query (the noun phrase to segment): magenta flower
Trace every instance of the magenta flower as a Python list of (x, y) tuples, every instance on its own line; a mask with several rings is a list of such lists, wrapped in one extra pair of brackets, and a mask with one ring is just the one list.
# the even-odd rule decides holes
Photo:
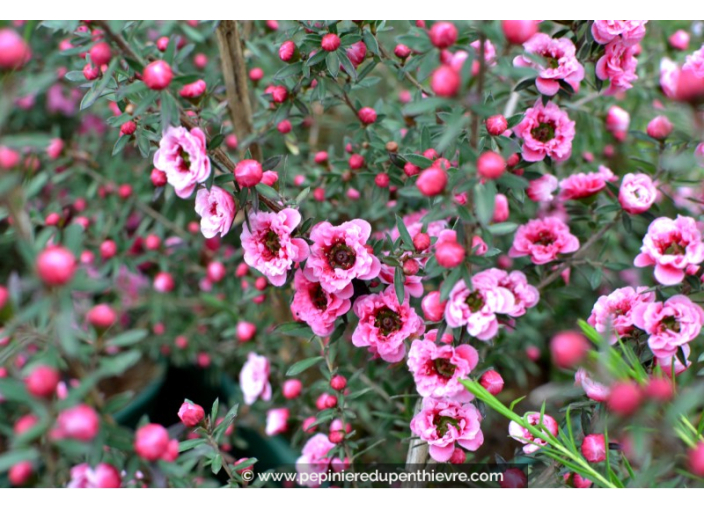
[(310, 234), (310, 239), (314, 242), (304, 272), (305, 276), (311, 281), (320, 283), (327, 292), (336, 293), (345, 291), (352, 286), (352, 279), (371, 280), (379, 275), (380, 263), (377, 257), (368, 249), (366, 244), (371, 234), (371, 227), (367, 221), (356, 219), (342, 224), (338, 226), (334, 226), (327, 222), (322, 222), (313, 227)]
[(521, 271), (515, 270), (509, 273), (503, 270), (495, 268), (491, 268), (475, 275), (476, 278), (485, 282), (482, 286), (489, 286), (493, 285), (504, 288), (511, 292), (514, 298), (513, 306), (508, 309), (505, 313), (510, 316), (517, 317), (524, 315), (528, 308), (534, 307), (539, 301), (540, 295), (537, 289), (528, 283), (526, 276)]
[(570, 120), (567, 114), (561, 110), (558, 106), (551, 102), (544, 106), (539, 99), (533, 107), (526, 110), (524, 117), (519, 124), (515, 126), (514, 131), (517, 137), (523, 139), (522, 155), (524, 160), (531, 162), (542, 161), (546, 156), (557, 162), (561, 162), (566, 160), (570, 157), (572, 149), (572, 141), (575, 135), (575, 122)]
[(247, 405), (251, 405), (259, 398), (265, 401), (270, 401), (272, 394), (272, 389), (269, 382), (270, 364), (268, 359), (253, 352), (249, 352), (247, 361), (246, 361), (240, 373), (239, 381), (241, 389), (244, 395), (244, 400)]
[(292, 313), (297, 320), (303, 321), (310, 326), (314, 334), (323, 337), (330, 335), (335, 330), (335, 322), (337, 318), (347, 313), (351, 306), (350, 299), (354, 291), (350, 285), (341, 293), (329, 293), (322, 288), (319, 282), (310, 282), (300, 270), (295, 273), (294, 280), (294, 286), (295, 292), (291, 306)]
[(555, 217), (545, 217), (547, 218), (530, 220), (527, 224), (521, 226), (517, 229), (513, 244), (507, 255), (513, 257), (530, 256), (533, 263), (539, 265), (545, 264), (556, 260), (560, 254), (571, 253), (579, 250), (579, 240), (571, 234), (568, 226), (561, 220)]
[(606, 386), (593, 380), (588, 372), (583, 368), (579, 368), (575, 375), (575, 385), (581, 385), (587, 396), (589, 398), (598, 402), (606, 402), (610, 394), (610, 389)]
[(563, 200), (574, 200), (587, 198), (597, 193), (606, 187), (606, 183), (615, 181), (617, 178), (610, 169), (604, 166), (599, 166), (598, 172), (572, 174), (560, 182), (559, 186), (561, 190), (560, 197)]
[(625, 287), (614, 290), (611, 294), (599, 297), (593, 308), (590, 316), (587, 321), (591, 325), (601, 334), (612, 331), (610, 343), (614, 345), (619, 337), (629, 336), (633, 331), (634, 327), (633, 318), (633, 311), (638, 305), (655, 302), (655, 293), (647, 291), (647, 287)]
[(265, 431), (267, 436), (274, 436), (286, 432), (288, 426), (289, 412), (289, 408), (275, 408), (267, 411), (267, 415)]
[(633, 262), (636, 267), (643, 267), (655, 265), (654, 275), (656, 280), (664, 285), (675, 285), (682, 282), (687, 271), (696, 270), (698, 266), (704, 259), (704, 245), (701, 234), (694, 219), (690, 217), (678, 215), (675, 220), (665, 217), (658, 218), (651, 223), (644, 238), (640, 253)]
[(656, 357), (661, 358), (675, 355), (678, 349), (694, 339), (698, 336), (704, 323), (704, 311), (687, 297), (683, 295), (676, 295), (663, 302), (657, 302), (638, 305), (633, 311), (633, 321), (635, 325), (649, 334), (648, 345)]
[(704, 78), (704, 45), (698, 50), (692, 54), (687, 56), (683, 65), (682, 69), (686, 71), (688, 70), (692, 72), (694, 76), (700, 78)]
[(410, 371), (413, 375), (417, 391), (421, 396), (434, 398), (455, 400), (459, 402), (469, 402), (474, 396), (461, 384), (460, 379), (465, 379), (478, 363), (478, 353), (472, 346), (465, 344), (455, 347), (451, 345), (438, 345), (427, 336), (422, 340), (414, 340), (409, 351), (407, 363)]
[(249, 226), (245, 221), (241, 237), (241, 242), (244, 252), (244, 259), (247, 265), (256, 269), (266, 276), (273, 286), (282, 286), (286, 281), (287, 275), (294, 262), (300, 262), (306, 259), (309, 253), (309, 247), (303, 239), (292, 237), (292, 233), (302, 220), (300, 214), (296, 209), (287, 208), (277, 213), (257, 212), (249, 215)]
[(595, 20), (592, 26), (592, 34), (595, 40), (602, 45), (607, 44), (615, 40), (620, 41), (627, 45), (635, 45), (644, 37), (646, 20)]
[(605, 53), (597, 62), (596, 67), (596, 74), (599, 79), (604, 80), (609, 80), (609, 87), (603, 92), (607, 95), (612, 95), (632, 88), (632, 83), (639, 78), (635, 73), (638, 61), (635, 57), (636, 49), (634, 46), (626, 44), (619, 40), (615, 40), (606, 46)]
[(393, 287), (389, 286), (382, 293), (365, 295), (358, 298), (353, 305), (353, 311), (359, 318), (359, 322), (352, 336), (352, 343), (357, 347), (367, 347), (372, 354), (388, 362), (393, 363), (400, 361), (404, 356), (406, 351), (404, 340), (420, 336), (425, 328), (423, 321), (409, 304), (408, 296), (400, 305)]
[(553, 192), (558, 188), (558, 179), (554, 176), (550, 174), (545, 174), (540, 177), (531, 181), (526, 191), (528, 198), (536, 202), (549, 202), (553, 200)]
[(575, 55), (576, 49), (573, 42), (567, 38), (552, 39), (549, 35), (537, 33), (522, 45), (528, 53), (541, 57), (547, 61), (545, 65), (539, 64), (534, 60), (518, 55), (513, 62), (516, 67), (530, 67), (538, 70), (538, 78), (536, 78), (536, 86), (539, 92), (546, 96), (554, 96), (560, 89), (560, 80), (569, 84), (575, 92), (579, 91), (580, 83), (584, 78), (584, 68)]
[(449, 400), (439, 400), (432, 398), (423, 398), (423, 409), (412, 419), (410, 426), (412, 433), (429, 444), (429, 454), (436, 462), (447, 462), (451, 457), (457, 445), (470, 451), (475, 451), (483, 444), (484, 438), (480, 428), (481, 420), (481, 415), (474, 405), (468, 403), (464, 404)]
[(197, 191), (195, 202), (195, 211), (201, 218), (201, 231), (204, 237), (208, 238), (212, 238), (219, 234), (222, 238), (229, 232), (236, 212), (236, 207), (234, 199), (230, 193), (216, 186), (212, 186), (210, 190), (202, 188)]
[[(527, 454), (533, 453), (548, 443), (542, 439), (536, 438), (531, 432), (514, 421), (511, 421), (509, 425), (509, 436), (524, 444), (523, 451)], [(546, 414), (542, 414), (542, 422), (541, 419), (541, 413), (527, 413), (524, 417), (530, 425), (548, 432), (553, 436), (557, 436), (558, 432), (558, 424), (552, 417)]]
[(153, 161), (155, 167), (166, 174), (167, 180), (174, 188), (177, 195), (181, 198), (187, 198), (191, 195), (197, 184), (207, 180), (211, 172), (211, 165), (206, 150), (206, 139), (202, 129), (194, 128), (190, 131), (183, 127), (176, 127), (170, 126), (163, 135)]

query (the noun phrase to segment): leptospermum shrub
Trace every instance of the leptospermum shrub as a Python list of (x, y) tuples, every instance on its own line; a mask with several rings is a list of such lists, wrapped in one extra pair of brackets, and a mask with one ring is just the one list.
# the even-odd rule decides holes
[[(266, 482), (243, 474), (264, 471), (242, 432), (248, 430), (292, 447), (300, 473), (324, 473), (376, 463), (491, 464), (505, 475), (501, 487), (699, 486), (704, 476), (704, 386), (700, 378), (704, 247), (703, 232), (704, 28), (701, 23), (634, 20), (515, 21), (11, 22), (0, 28), (0, 215), (1, 219), (0, 466), (4, 486), (132, 487), (257, 486)], [(120, 417), (170, 367), (195, 367), (209, 382), (230, 381), (228, 394), (213, 404), (188, 393), (158, 422), (147, 405), (134, 425)]]

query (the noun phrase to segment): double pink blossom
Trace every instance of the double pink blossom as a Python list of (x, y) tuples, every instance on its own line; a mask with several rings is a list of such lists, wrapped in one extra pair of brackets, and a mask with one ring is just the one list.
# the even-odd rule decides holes
[(682, 67), (683, 70), (692, 72), (696, 77), (700, 78), (704, 78), (704, 46), (703, 46), (692, 54), (687, 56), (685, 62)]
[(558, 188), (558, 179), (554, 176), (550, 174), (545, 174), (540, 177), (531, 181), (526, 191), (528, 198), (536, 202), (549, 202), (553, 200), (553, 192)]
[(301, 221), (300, 213), (296, 209), (286, 208), (276, 213), (272, 212), (257, 212), (249, 215), (249, 221), (244, 223), (241, 238), (241, 242), (244, 253), (244, 261), (250, 266), (264, 274), (273, 286), (282, 286), (286, 281), (287, 275), (293, 264), (305, 260), (309, 253), (309, 247), (303, 239), (293, 237), (292, 234)]
[(181, 198), (187, 198), (191, 195), (197, 184), (207, 180), (211, 172), (211, 164), (206, 151), (206, 136), (200, 128), (194, 128), (190, 131), (183, 127), (176, 127), (170, 126), (163, 135), (153, 161), (155, 167), (166, 174), (167, 180), (174, 188), (177, 195)]
[(88, 463), (85, 463), (74, 466), (70, 471), (70, 480), (67, 486), (69, 488), (119, 488), (121, 485), (121, 477), (119, 472), (114, 466), (104, 463), (99, 463), (93, 469)]
[(515, 126), (514, 131), (517, 137), (523, 139), (522, 154), (523, 159), (529, 162), (542, 161), (546, 156), (557, 162), (566, 161), (570, 157), (572, 150), (572, 141), (575, 135), (575, 122), (570, 120), (566, 112), (562, 111), (555, 103), (549, 102), (544, 106), (539, 99), (533, 107), (527, 109), (521, 122)]
[(606, 129), (619, 141), (625, 140), (630, 123), (630, 114), (619, 106), (613, 105), (608, 109), (606, 120)]
[(605, 90), (605, 94), (610, 95), (627, 90), (633, 87), (632, 82), (638, 79), (636, 72), (638, 61), (635, 57), (636, 47), (625, 43), (619, 40), (615, 40), (606, 45), (605, 54), (597, 61), (596, 68), (596, 75), (601, 80), (609, 80), (609, 87)]
[(351, 286), (338, 293), (330, 293), (324, 290), (319, 282), (310, 282), (299, 269), (294, 276), (294, 295), (291, 310), (295, 318), (308, 324), (316, 335), (323, 337), (330, 335), (335, 330), (335, 322), (337, 318), (347, 313), (350, 309), (353, 290)]
[(563, 200), (575, 200), (589, 197), (597, 193), (605, 188), (607, 183), (617, 180), (617, 178), (610, 169), (604, 166), (599, 166), (598, 172), (584, 173), (579, 173), (573, 174), (561, 181), (559, 185), (561, 190), (560, 197)]
[(389, 286), (383, 292), (376, 294), (369, 294), (359, 297), (352, 306), (355, 314), (359, 318), (359, 322), (352, 336), (352, 343), (357, 347), (365, 347), (374, 355), (388, 362), (393, 363), (400, 361), (404, 357), (406, 350), (404, 340), (420, 336), (425, 329), (424, 322), (410, 305), (407, 296), (403, 303), (399, 303), (394, 287)]
[(636, 267), (643, 267), (655, 265), (654, 275), (657, 281), (664, 285), (675, 285), (682, 282), (687, 271), (695, 271), (704, 259), (704, 245), (701, 233), (694, 218), (678, 215), (675, 220), (665, 217), (658, 218), (651, 223), (644, 238), (640, 253), (633, 262)]
[(510, 316), (517, 317), (524, 315), (528, 309), (534, 307), (539, 301), (540, 295), (537, 289), (528, 283), (526, 276), (520, 271), (516, 270), (509, 272), (496, 268), (492, 268), (481, 272), (476, 275), (477, 280), (482, 282), (480, 286), (488, 286), (493, 285), (504, 288), (510, 291), (514, 298), (513, 306), (508, 309), (505, 313)]
[(296, 460), (296, 469), (299, 474), (307, 474), (309, 476), (302, 480), (308, 486), (312, 487), (320, 485), (310, 475), (318, 475), (327, 472), (331, 464), (330, 452), (335, 446), (328, 438), (325, 434), (319, 433), (312, 436), (303, 447), (301, 456)]
[(575, 375), (575, 385), (580, 385), (586, 393), (587, 397), (598, 402), (605, 402), (608, 398), (610, 394), (610, 388), (593, 380), (590, 374), (583, 368), (579, 368)]
[(675, 355), (678, 349), (696, 338), (699, 334), (704, 323), (704, 312), (701, 307), (691, 301), (686, 295), (675, 295), (663, 303), (659, 302), (649, 303), (640, 305), (633, 310), (633, 321), (635, 325), (649, 334), (648, 345), (655, 356), (661, 358)]
[[(536, 437), (526, 428), (512, 420), (509, 425), (509, 436), (524, 444), (523, 451), (527, 454), (534, 453), (542, 447), (548, 444), (546, 441)], [(553, 436), (557, 436), (558, 432), (558, 424), (552, 417), (546, 414), (536, 413), (527, 413), (524, 417), (529, 425), (547, 431)]]
[(561, 220), (552, 216), (541, 219), (530, 220), (527, 224), (521, 226), (517, 229), (512, 246), (507, 254), (512, 257), (530, 256), (533, 263), (539, 265), (545, 264), (556, 260), (560, 254), (572, 253), (578, 250), (580, 245), (578, 239), (570, 233), (569, 227)]
[(251, 351), (240, 373), (239, 381), (241, 389), (244, 395), (244, 400), (247, 405), (252, 405), (256, 400), (260, 398), (265, 401), (270, 401), (272, 394), (272, 389), (269, 382), (270, 364), (268, 359)]
[(624, 176), (619, 191), (619, 202), (624, 210), (631, 214), (640, 214), (651, 208), (657, 197), (657, 189), (651, 178), (646, 174), (639, 173), (637, 174), (629, 173)]
[[(465, 343), (456, 347), (447, 344), (438, 345), (426, 335), (424, 340), (414, 340), (409, 351), (407, 363), (410, 371), (413, 375), (417, 392), (424, 397), (431, 397), (439, 399), (450, 399), (465, 402), (472, 400), (473, 396), (461, 383), (460, 379), (465, 379), (478, 363), (478, 352), (471, 346)], [(438, 334), (436, 329), (434, 334), (433, 339)]]
[(628, 45), (635, 45), (644, 37), (646, 20), (595, 20), (592, 26), (592, 34), (596, 42), (603, 45), (616, 40)]
[(448, 400), (439, 400), (432, 398), (424, 398), (422, 410), (412, 419), (410, 426), (412, 433), (428, 443), (430, 456), (437, 462), (446, 462), (450, 460), (457, 445), (470, 451), (475, 451), (483, 444), (484, 438), (480, 427), (482, 418), (475, 405)]
[(585, 75), (584, 68), (575, 55), (576, 49), (573, 42), (567, 38), (554, 39), (543, 33), (537, 33), (524, 43), (524, 48), (528, 53), (542, 57), (546, 61), (545, 65), (539, 64), (532, 59), (522, 56), (517, 56), (513, 62), (516, 67), (530, 67), (538, 70), (538, 77), (536, 81), (536, 86), (539, 92), (546, 96), (554, 96), (560, 90), (560, 81), (567, 83), (575, 92), (579, 92), (580, 84)]
[(587, 322), (602, 334), (612, 330), (610, 344), (616, 343), (619, 337), (629, 336), (633, 331), (634, 327), (633, 316), (633, 310), (640, 305), (655, 302), (655, 292), (647, 291), (647, 287), (632, 287), (628, 286), (617, 289), (605, 296), (600, 296), (594, 305)]
[(498, 335), (499, 324), (497, 314), (507, 314), (515, 309), (516, 305), (514, 294), (508, 289), (497, 285), (495, 279), (485, 271), (472, 276), (472, 289), (468, 289), (463, 279), (458, 281), (450, 292), (445, 310), (445, 320), (450, 327), (466, 327), (469, 334), (480, 340), (486, 341)]
[(352, 286), (352, 279), (371, 280), (379, 275), (381, 265), (378, 259), (366, 244), (371, 234), (371, 227), (367, 221), (356, 219), (344, 223), (338, 226), (334, 226), (327, 222), (322, 222), (313, 227), (310, 234), (310, 238), (314, 243), (310, 249), (310, 254), (304, 272), (305, 276), (311, 281), (319, 282), (325, 291), (334, 293), (344, 291)]
[(201, 218), (201, 231), (206, 238), (212, 238), (219, 234), (223, 238), (229, 231), (233, 222), (236, 210), (236, 206), (233, 196), (228, 192), (217, 186), (212, 186), (210, 190), (202, 188), (197, 191), (195, 202), (195, 211)]

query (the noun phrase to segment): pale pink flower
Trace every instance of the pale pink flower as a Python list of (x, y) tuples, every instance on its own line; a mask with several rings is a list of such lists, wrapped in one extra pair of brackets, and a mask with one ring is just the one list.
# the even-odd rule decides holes
[(592, 326), (601, 334), (611, 331), (610, 343), (615, 344), (619, 337), (629, 336), (634, 329), (633, 316), (633, 310), (642, 304), (655, 302), (655, 293), (647, 291), (647, 287), (627, 287), (618, 288), (608, 295), (600, 296), (594, 305), (590, 316), (587, 321)]
[(691, 71), (696, 77), (700, 78), (704, 78), (704, 45), (698, 50), (692, 54), (687, 56), (683, 65), (681, 69)]
[[(511, 421), (509, 425), (509, 435), (514, 439), (524, 444), (523, 450), (527, 455), (535, 452), (548, 443), (544, 440), (536, 437), (527, 429), (520, 425), (515, 421)], [(544, 433), (548, 432), (553, 436), (557, 436), (558, 432), (558, 424), (552, 417), (546, 414), (542, 414), (542, 422), (541, 419), (541, 413), (526, 413), (524, 417), (530, 425), (539, 429)]]
[(163, 135), (153, 161), (155, 167), (166, 174), (167, 180), (174, 188), (177, 195), (181, 198), (188, 198), (198, 183), (206, 182), (211, 172), (211, 164), (206, 151), (206, 136), (200, 128), (194, 128), (189, 131), (183, 127), (176, 127), (170, 126)]
[(95, 468), (91, 468), (89, 464), (84, 463), (74, 466), (70, 471), (70, 480), (67, 486), (69, 488), (119, 488), (121, 484), (121, 477), (119, 471), (110, 464), (102, 463), (97, 464)]
[[(496, 66), (496, 50), (491, 40), (485, 39), (484, 50), (484, 61), (486, 67), (492, 67)], [(475, 57), (472, 62), (472, 75), (477, 75), (481, 66), (478, 55), (481, 48), (481, 40), (476, 40), (469, 44), (475, 51)], [(451, 65), (459, 72), (461, 69), (462, 65), (457, 66), (456, 61), (461, 53), (465, 55), (461, 58), (462, 64), (469, 54), (461, 50), (456, 52), (451, 61)]]
[(546, 61), (545, 65), (539, 64), (533, 60), (523, 56), (517, 56), (513, 62), (514, 66), (521, 67), (530, 67), (538, 70), (538, 78), (536, 78), (536, 87), (541, 94), (548, 96), (554, 96), (560, 90), (560, 81), (567, 83), (575, 92), (579, 91), (580, 83), (584, 78), (584, 68), (575, 55), (575, 47), (573, 42), (567, 38), (554, 39), (543, 33), (537, 33), (523, 45), (526, 52), (541, 57)]
[(682, 295), (674, 295), (664, 302), (657, 302), (638, 305), (632, 312), (634, 324), (649, 334), (648, 345), (656, 357), (664, 357), (676, 355), (678, 348), (695, 339), (699, 334), (704, 323), (704, 311), (686, 296)]
[[(408, 231), (411, 238), (423, 231), (424, 224), (423, 219), (428, 214), (428, 210), (422, 210), (407, 215), (402, 218), (402, 220)], [(425, 232), (431, 237), (438, 237), (439, 233), (448, 228), (448, 224), (446, 220), (434, 220), (436, 221), (424, 222), (428, 224)], [(396, 241), (399, 236), (398, 228), (395, 225), (390, 234), (392, 241)]]
[(527, 196), (533, 201), (538, 202), (549, 202), (553, 200), (553, 192), (558, 188), (558, 179), (554, 176), (550, 174), (545, 174), (540, 177), (531, 181), (526, 191)]
[(267, 411), (267, 415), (265, 431), (267, 436), (274, 436), (286, 432), (288, 426), (289, 412), (289, 408), (275, 408)]
[(537, 289), (528, 283), (525, 274), (517, 270), (512, 271), (509, 273), (501, 269), (491, 268), (476, 274), (478, 278), (491, 283), (489, 284), (505, 288), (511, 292), (514, 298), (514, 305), (504, 313), (512, 317), (518, 317), (524, 315), (528, 309), (534, 307), (539, 301), (540, 295)]
[[(404, 279), (404, 289), (411, 297), (420, 297), (424, 294), (423, 282), (422, 284), (423, 277), (416, 275), (406, 275)], [(380, 268), (379, 279), (385, 284), (393, 286), (395, 281), (395, 267), (382, 263)], [(423, 260), (417, 260), (422, 268), (423, 265)]]
[(359, 322), (352, 335), (352, 343), (357, 347), (367, 347), (372, 354), (388, 362), (393, 363), (400, 361), (404, 356), (407, 349), (403, 340), (416, 338), (422, 334), (425, 328), (423, 321), (409, 304), (409, 300), (407, 296), (403, 303), (399, 304), (395, 289), (389, 285), (383, 292), (376, 294), (369, 294), (359, 297), (353, 305), (353, 311), (359, 318)]
[(589, 398), (598, 402), (605, 402), (608, 398), (610, 394), (610, 389), (606, 386), (593, 380), (588, 372), (583, 368), (579, 368), (575, 375), (575, 385), (581, 385), (587, 396)]
[[(335, 446), (328, 438), (325, 434), (319, 433), (312, 436), (306, 443), (303, 448), (301, 456), (296, 460), (296, 469), (299, 474), (318, 475), (327, 472), (330, 466), (332, 460), (329, 456), (330, 452)], [(319, 485), (313, 480), (308, 477), (305, 483), (309, 486), (312, 487)]]
[(592, 34), (594, 38), (598, 43), (603, 45), (615, 40), (620, 41), (628, 45), (635, 45), (644, 37), (646, 20), (595, 20), (592, 26)]
[(617, 179), (614, 175), (611, 170), (604, 166), (599, 166), (599, 172), (583, 173), (579, 173), (573, 174), (562, 180), (559, 185), (561, 190), (560, 195), (560, 199), (565, 200), (576, 200), (589, 197), (597, 193), (605, 188), (607, 182), (611, 182)]
[(665, 217), (658, 218), (651, 223), (644, 238), (640, 253), (633, 262), (636, 267), (643, 267), (655, 265), (654, 275), (657, 281), (664, 285), (676, 285), (683, 281), (686, 270), (695, 270), (704, 259), (704, 245), (701, 234), (694, 219), (690, 217), (678, 215), (675, 220)]
[(303, 273), (310, 281), (319, 282), (327, 292), (339, 292), (344, 291), (351, 286), (353, 279), (371, 280), (379, 275), (380, 263), (377, 257), (368, 249), (366, 244), (371, 234), (371, 227), (367, 221), (356, 219), (334, 227), (328, 222), (322, 222), (314, 226), (310, 234), (310, 238), (314, 243), (310, 250), (310, 254)]
[(473, 396), (461, 383), (460, 379), (465, 379), (478, 363), (478, 353), (474, 348), (467, 344), (454, 347), (450, 345), (437, 345), (434, 340), (437, 335), (437, 330), (433, 330), (436, 334), (431, 338), (426, 337), (422, 340), (414, 340), (409, 351), (407, 363), (410, 371), (413, 375), (417, 392), (424, 397), (431, 397), (439, 399), (449, 399), (464, 402), (472, 400)]
[(200, 226), (203, 236), (207, 238), (212, 238), (219, 234), (222, 238), (229, 232), (236, 212), (236, 207), (234, 199), (230, 193), (216, 186), (212, 186), (210, 190), (203, 188), (199, 189), (196, 194), (195, 205), (195, 211), (201, 218)]
[(483, 444), (484, 438), (480, 427), (482, 418), (480, 413), (472, 404), (466, 403), (462, 404), (454, 401), (429, 398), (424, 398), (422, 410), (412, 419), (410, 426), (412, 433), (428, 443), (430, 456), (437, 462), (445, 462), (449, 461), (457, 445), (470, 451), (475, 451)]
[(619, 40), (615, 40), (606, 46), (605, 53), (597, 62), (596, 67), (596, 74), (599, 79), (604, 80), (609, 80), (609, 87), (603, 92), (607, 95), (615, 94), (632, 88), (632, 83), (639, 78), (635, 73), (638, 61), (635, 57), (635, 46), (628, 45)]
[(566, 160), (570, 157), (572, 149), (572, 141), (575, 135), (575, 122), (570, 120), (567, 114), (551, 101), (545, 107), (539, 99), (533, 107), (527, 109), (521, 122), (515, 126), (514, 130), (517, 137), (523, 139), (522, 153), (523, 159), (529, 162), (542, 161), (546, 156), (557, 162), (561, 162)]
[(655, 365), (660, 366), (664, 373), (669, 377), (673, 377), (673, 372), (676, 376), (687, 370), (692, 362), (688, 359), (691, 351), (689, 344), (681, 345), (682, 353), (685, 361), (684, 365), (677, 355), (668, 356), (655, 358)]
[(472, 289), (468, 289), (463, 279), (458, 281), (450, 292), (445, 310), (445, 319), (448, 325), (452, 328), (466, 326), (468, 333), (480, 340), (486, 341), (496, 336), (499, 328), (497, 314), (506, 314), (510, 311), (514, 310), (516, 305), (514, 296), (509, 289), (499, 286), (493, 276), (485, 271), (472, 276)]
[(619, 193), (619, 202), (625, 211), (631, 214), (639, 214), (648, 210), (656, 200), (658, 192), (650, 176), (641, 173), (637, 174), (628, 173), (623, 177)]
[(350, 299), (353, 293), (353, 288), (349, 287), (339, 293), (329, 293), (322, 288), (319, 282), (310, 282), (299, 269), (294, 276), (294, 287), (295, 291), (291, 308), (292, 313), (297, 320), (301, 320), (310, 326), (314, 334), (323, 337), (330, 335), (335, 330), (335, 322), (337, 318), (346, 314), (351, 306)]
[(272, 394), (272, 389), (269, 382), (270, 364), (268, 359), (253, 352), (249, 352), (247, 361), (246, 361), (240, 373), (239, 381), (241, 389), (244, 395), (244, 401), (247, 405), (251, 405), (259, 398), (265, 401), (270, 401)]
[(266, 276), (270, 283), (275, 286), (282, 286), (286, 281), (288, 272), (295, 262), (300, 262), (306, 259), (309, 253), (309, 247), (303, 239), (292, 237), (292, 233), (300, 223), (301, 219), (300, 213), (295, 209), (287, 208), (276, 213), (272, 212), (256, 212), (249, 215), (248, 223), (244, 222), (241, 237), (241, 242), (244, 253), (244, 260), (249, 266), (254, 268)]
[(628, 112), (618, 106), (613, 105), (608, 109), (606, 120), (606, 129), (619, 141), (623, 141), (626, 137), (630, 123), (630, 116)]
[(669, 58), (662, 58), (660, 64), (660, 86), (666, 96), (673, 99), (677, 97), (677, 90), (680, 73), (680, 66)]
[(527, 224), (521, 226), (517, 229), (513, 244), (507, 255), (513, 257), (530, 256), (533, 263), (539, 265), (545, 264), (556, 260), (560, 254), (572, 253), (578, 250), (580, 245), (578, 239), (570, 233), (569, 227), (561, 220), (555, 217), (545, 217), (547, 218), (530, 220)]

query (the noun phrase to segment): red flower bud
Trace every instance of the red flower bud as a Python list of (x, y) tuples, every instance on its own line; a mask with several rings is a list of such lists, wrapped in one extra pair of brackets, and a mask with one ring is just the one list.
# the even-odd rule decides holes
[(260, 183), (263, 175), (261, 164), (255, 160), (247, 159), (239, 162), (236, 166), (234, 172), (236, 181), (240, 187), (253, 187)]
[(413, 241), (414, 247), (417, 252), (422, 252), (426, 250), (430, 247), (431, 240), (429, 234), (422, 232), (420, 232), (413, 237)]
[(555, 335), (552, 339), (550, 345), (550, 349), (553, 361), (559, 368), (571, 368), (578, 364), (585, 358), (590, 347), (588, 340), (580, 333), (573, 331), (564, 331)]
[(487, 131), (490, 135), (495, 136), (499, 136), (508, 129), (508, 125), (507, 121), (504, 116), (499, 114), (499, 115), (492, 116), (486, 119), (486, 125)]
[(187, 427), (195, 427), (204, 419), (205, 415), (203, 408), (196, 404), (184, 401), (179, 410), (178, 415), (182, 423)]
[(632, 414), (637, 410), (640, 405), (642, 397), (641, 389), (634, 381), (616, 382), (611, 388), (609, 397), (607, 401), (607, 407), (616, 414), (622, 416), (627, 416)]
[(480, 378), (479, 382), (490, 394), (495, 395), (499, 394), (502, 390), (504, 386), (504, 381), (499, 373), (493, 370), (488, 370)]
[(448, 179), (446, 171), (439, 167), (434, 165), (422, 171), (416, 181), (416, 185), (423, 195), (428, 196), (435, 196), (441, 194), (444, 190), (447, 184)]
[(581, 446), (581, 452), (588, 462), (593, 463), (597, 463), (606, 460), (606, 450), (608, 446), (605, 443), (605, 438), (603, 434), (590, 434), (585, 437)]
[(41, 365), (34, 368), (24, 380), (27, 391), (33, 396), (38, 397), (48, 398), (53, 395), (60, 380), (60, 373), (55, 369), (45, 365)]
[(332, 52), (336, 50), (340, 47), (341, 41), (338, 35), (332, 33), (328, 33), (322, 37), (321, 45), (322, 49), (328, 52)]
[(173, 75), (172, 69), (168, 63), (162, 60), (157, 60), (146, 66), (143, 71), (143, 80), (147, 87), (153, 90), (162, 90), (168, 87), (172, 81)]
[(284, 398), (290, 400), (295, 399), (301, 395), (302, 389), (302, 384), (300, 380), (296, 379), (289, 379), (284, 382), (283, 386), (282, 391)]
[(155, 187), (161, 187), (166, 185), (167, 181), (166, 173), (155, 168), (151, 170), (150, 179), (152, 183)]
[(109, 64), (112, 57), (112, 54), (110, 46), (107, 42), (99, 42), (92, 47), (89, 53), (92, 63), (98, 67)]
[(376, 121), (377, 117), (377, 113), (373, 108), (369, 107), (362, 107), (358, 112), (358, 117), (361, 122), (366, 125), (372, 124)]
[(60, 246), (51, 246), (43, 250), (38, 257), (36, 266), (37, 272), (41, 280), (48, 286), (60, 286), (69, 282), (73, 277), (76, 267), (76, 260), (73, 254), (68, 250)]
[(398, 44), (394, 49), (394, 53), (398, 58), (402, 59), (406, 59), (411, 54), (411, 50), (409, 47), (402, 44)]
[(336, 375), (331, 379), (330, 384), (331, 388), (337, 391), (341, 391), (345, 389), (347, 384), (347, 380), (344, 376), (340, 375)]
[(522, 44), (532, 37), (538, 31), (538, 23), (534, 20), (502, 20), (502, 29), (507, 41), (511, 44), (520, 45)]
[(498, 179), (504, 172), (506, 168), (506, 162), (502, 156), (492, 151), (486, 151), (480, 155), (477, 161), (477, 172), (479, 176), (485, 179)]
[(432, 44), (439, 49), (445, 49), (451, 46), (456, 42), (458, 35), (458, 31), (454, 24), (450, 22), (436, 22), (431, 28), (429, 32), (429, 36)]

